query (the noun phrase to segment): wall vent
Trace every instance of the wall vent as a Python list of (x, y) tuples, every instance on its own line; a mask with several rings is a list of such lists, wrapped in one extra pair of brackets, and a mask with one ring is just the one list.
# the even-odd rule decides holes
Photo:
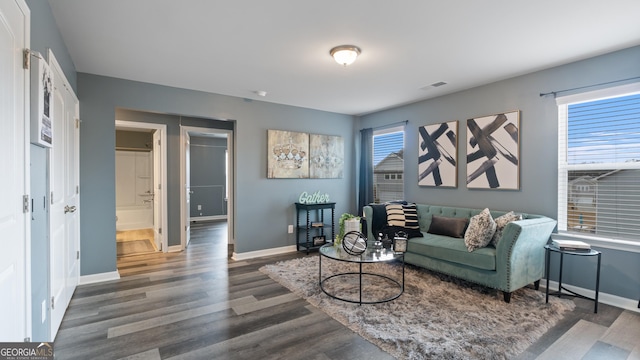
[(430, 85), (432, 87), (439, 87), (447, 84), (446, 82), (440, 81), (441, 82), (437, 82)]

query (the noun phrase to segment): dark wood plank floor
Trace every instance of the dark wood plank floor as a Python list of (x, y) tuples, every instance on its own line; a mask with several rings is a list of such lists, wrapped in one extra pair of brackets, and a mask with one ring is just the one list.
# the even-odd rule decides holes
[(228, 260), (228, 250), (226, 242), (226, 224), (222, 222), (193, 223), (190, 247), (183, 253), (160, 253), (122, 258), (117, 262), (121, 280), (78, 287), (73, 297), (55, 341), (55, 359), (211, 359), (360, 359), (366, 353), (370, 359), (387, 359), (391, 357), (285, 288), (258, 271), (262, 265), (303, 255), (297, 253), (245, 261)]
[[(192, 224), (191, 246), (183, 253), (159, 253), (120, 258), (118, 264), (121, 280), (77, 287), (55, 342), (55, 359), (370, 359), (390, 359), (390, 356), (258, 271), (263, 264), (307, 255), (297, 253), (240, 261), (229, 260), (226, 239), (226, 225), (223, 221)], [(640, 328), (640, 318), (637, 314), (601, 304), (598, 314), (592, 314), (592, 303), (576, 299), (577, 308), (518, 358), (522, 359), (565, 358), (582, 358), (631, 359), (640, 354), (633, 340)], [(565, 343), (579, 341), (585, 351), (570, 353)], [(618, 332), (632, 338), (631, 345), (610, 338), (620, 339)], [(592, 339), (585, 343), (583, 329), (591, 329)]]

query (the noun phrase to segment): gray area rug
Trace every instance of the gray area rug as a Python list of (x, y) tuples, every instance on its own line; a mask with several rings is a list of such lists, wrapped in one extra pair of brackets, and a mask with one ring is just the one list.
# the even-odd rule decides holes
[[(510, 303), (505, 303), (501, 292), (447, 276), (407, 265), (405, 272), (405, 292), (397, 299), (387, 303), (371, 305), (359, 305), (333, 299), (323, 293), (318, 284), (318, 255), (305, 257), (263, 266), (260, 270), (352, 330), (395, 357), (402, 359), (509, 359), (522, 352), (562, 318), (565, 312), (574, 309), (574, 303), (570, 300), (551, 297), (546, 305), (544, 292), (526, 288), (513, 292)], [(366, 276), (363, 281), (366, 299), (383, 298), (395, 291), (391, 283), (376, 277)], [(356, 299), (357, 291), (347, 291), (357, 288), (358, 276), (343, 278), (334, 278), (326, 283), (325, 289)], [(386, 275), (401, 281), (401, 264), (365, 264), (363, 270)], [(323, 278), (335, 273), (358, 270), (357, 265), (323, 258)]]

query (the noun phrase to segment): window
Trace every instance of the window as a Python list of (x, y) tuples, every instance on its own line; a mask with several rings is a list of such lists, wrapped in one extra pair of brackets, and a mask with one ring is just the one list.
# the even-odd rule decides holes
[(614, 88), (558, 98), (559, 120), (558, 203), (558, 228), (561, 233), (583, 236), (610, 242), (640, 242), (640, 139), (640, 84), (632, 84)]
[(404, 199), (404, 185), (402, 180), (404, 168), (403, 156), (404, 138), (404, 127), (374, 131), (373, 138), (374, 199), (375, 203), (380, 203), (388, 201)]

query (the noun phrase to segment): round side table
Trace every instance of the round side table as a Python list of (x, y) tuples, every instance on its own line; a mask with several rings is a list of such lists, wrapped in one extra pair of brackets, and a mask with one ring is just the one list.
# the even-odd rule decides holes
[[(563, 290), (569, 293), (564, 295), (574, 296), (594, 301), (594, 313), (597, 313), (598, 307), (599, 286), (600, 278), (601, 252), (596, 250), (590, 249), (587, 251), (580, 251), (562, 250), (552, 245), (545, 245), (546, 261), (545, 267), (546, 287), (546, 301), (548, 304), (549, 294), (550, 296), (549, 287), (550, 257), (550, 252), (555, 252), (560, 254), (560, 262), (558, 286), (558, 291), (550, 294), (552, 295), (561, 296)], [(562, 286), (563, 263), (564, 255), (579, 256), (597, 256), (596, 280), (595, 289), (595, 298), (591, 298), (574, 292)]]

